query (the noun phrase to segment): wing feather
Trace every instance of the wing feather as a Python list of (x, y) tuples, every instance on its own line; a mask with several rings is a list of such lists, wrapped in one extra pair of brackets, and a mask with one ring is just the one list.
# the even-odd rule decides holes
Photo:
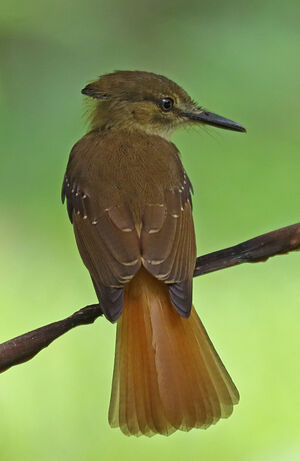
[(67, 207), (70, 219), (73, 224), (77, 243), (80, 254), (91, 275), (97, 295), (104, 313), (109, 320), (114, 321), (119, 317), (123, 308), (123, 287), (137, 272), (141, 265), (138, 235), (129, 209), (125, 206), (115, 206), (108, 209), (103, 209), (96, 198), (82, 190), (65, 176), (62, 195), (63, 200), (67, 198)]
[[(196, 256), (195, 238), (190, 196), (186, 189), (191, 190), (191, 185), (189, 181), (185, 179), (186, 182), (179, 188), (166, 191), (164, 208), (159, 204), (154, 204), (148, 205), (148, 209), (145, 213), (141, 233), (141, 239), (142, 259), (144, 267), (153, 275), (157, 278), (169, 284), (169, 289), (172, 302), (175, 308), (183, 317), (189, 317), (192, 304), (192, 280)], [(162, 208), (164, 211), (164, 219), (161, 218)], [(185, 173), (184, 178), (188, 178)]]

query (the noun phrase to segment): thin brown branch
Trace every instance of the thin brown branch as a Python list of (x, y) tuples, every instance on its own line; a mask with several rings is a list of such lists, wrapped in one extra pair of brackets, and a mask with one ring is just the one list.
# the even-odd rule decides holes
[(215, 271), (230, 267), (244, 263), (249, 263), (262, 262), (273, 256), (283, 254), (300, 249), (300, 222), (259, 236), (234, 246), (198, 257), (196, 263), (194, 277), (206, 274)]
[(96, 318), (102, 315), (102, 314), (99, 304), (84, 307), (65, 319), (55, 322), (39, 328), (0, 344), (0, 373), (5, 371), (11, 367), (27, 361), (31, 359), (39, 352), (50, 344), (59, 337), (70, 330), (80, 325), (89, 324), (94, 322)]
[[(300, 223), (298, 223), (257, 237), (244, 242), (232, 247), (217, 251), (197, 258), (194, 274), (194, 277), (244, 263), (265, 261), (270, 257), (279, 254), (283, 254), (300, 249)], [(45, 326), (32, 331), (0, 344), (0, 373), (15, 365), (22, 363), (29, 360), (56, 339), (73, 328), (80, 325), (93, 323), (97, 317), (102, 315), (100, 305), (96, 304), (81, 309), (65, 319)]]

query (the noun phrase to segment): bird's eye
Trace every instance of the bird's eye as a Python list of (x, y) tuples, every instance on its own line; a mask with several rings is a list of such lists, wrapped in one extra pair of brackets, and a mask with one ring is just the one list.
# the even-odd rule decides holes
[(171, 110), (173, 107), (174, 103), (173, 99), (169, 98), (162, 98), (160, 101), (160, 106), (162, 110), (166, 112)]

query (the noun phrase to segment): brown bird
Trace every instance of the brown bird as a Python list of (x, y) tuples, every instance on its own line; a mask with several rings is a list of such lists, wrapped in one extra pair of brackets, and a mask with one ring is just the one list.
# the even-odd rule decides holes
[(63, 183), (62, 198), (66, 197), (69, 216), (73, 225), (78, 248), (84, 263), (89, 270), (103, 315), (111, 322), (117, 322), (116, 350), (109, 417), (111, 427), (119, 427), (127, 435), (168, 435), (179, 429), (187, 431), (193, 428), (205, 428), (230, 415), (239, 398), (238, 392), (212, 344), (192, 304), (192, 283), (196, 257), (196, 250), (191, 198), (192, 186), (181, 162), (179, 152), (169, 138), (176, 128), (193, 124), (206, 124), (237, 131), (246, 131), (241, 125), (205, 110), (197, 105), (180, 86), (160, 75), (136, 71), (119, 71), (103, 76), (83, 88), (82, 93), (94, 99), (90, 130), (72, 149)]

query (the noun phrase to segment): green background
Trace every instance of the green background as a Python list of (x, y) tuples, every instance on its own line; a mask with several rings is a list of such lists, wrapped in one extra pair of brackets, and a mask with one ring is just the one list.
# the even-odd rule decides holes
[[(166, 75), (183, 86), (193, 98), (208, 109), (246, 125), (247, 135), (210, 128), (177, 132), (173, 138), (183, 155), (183, 160), (195, 189), (194, 212), (199, 255), (226, 247), (268, 231), (299, 221), (299, 132), (299, 1), (180, 1), (138, 0), (120, 1), (72, 0), (32, 1), (11, 0), (0, 3), (0, 132), (1, 145), (0, 186), (0, 342), (66, 316), (96, 299), (86, 270), (81, 262), (64, 207), (60, 203), (60, 187), (71, 146), (85, 133), (84, 107), (80, 90), (89, 80), (116, 69), (148, 70)], [(110, 429), (107, 419), (114, 351), (115, 327), (103, 319), (68, 333), (30, 362), (12, 369), (0, 377), (0, 460), (123, 460), (288, 461), (300, 459), (299, 389), (300, 385), (299, 343), (300, 299), (299, 275), (300, 253), (274, 258), (266, 263), (241, 266), (197, 278), (194, 284), (194, 303), (213, 341), (241, 393), (241, 401), (231, 417), (204, 431), (179, 432), (168, 438), (127, 438), (119, 431)]]

